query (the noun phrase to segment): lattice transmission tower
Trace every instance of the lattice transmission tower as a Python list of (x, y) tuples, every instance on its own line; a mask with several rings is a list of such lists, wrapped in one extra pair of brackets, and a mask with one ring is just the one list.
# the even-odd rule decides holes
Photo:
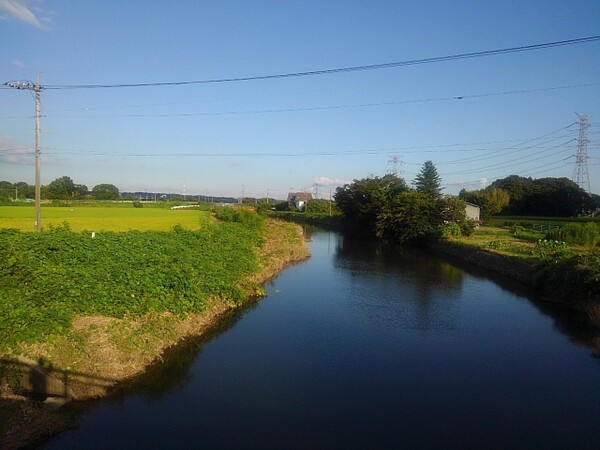
[(403, 161), (401, 161), (400, 157), (396, 155), (389, 155), (387, 166), (392, 168), (388, 169), (387, 173), (392, 175), (397, 176), (402, 172), (399, 168), (399, 166), (403, 165)]
[(591, 194), (591, 189), (587, 161), (589, 159), (587, 151), (587, 145), (589, 141), (587, 137), (587, 130), (590, 126), (589, 115), (577, 113), (579, 120), (577, 123), (579, 124), (579, 131), (578, 144), (576, 156), (576, 164), (573, 175), (573, 181), (578, 184), (580, 188)]

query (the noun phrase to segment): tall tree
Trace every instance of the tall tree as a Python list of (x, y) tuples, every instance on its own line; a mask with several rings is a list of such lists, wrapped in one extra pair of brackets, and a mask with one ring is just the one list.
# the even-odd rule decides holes
[(417, 191), (425, 194), (432, 198), (437, 199), (441, 197), (441, 192), (443, 188), (441, 186), (441, 179), (434, 164), (430, 159), (424, 163), (420, 173), (416, 177), (413, 183)]
[(75, 184), (71, 178), (67, 176), (63, 176), (52, 181), (47, 187), (47, 195), (49, 199), (66, 200), (77, 199), (84, 198), (88, 191), (87, 186)]

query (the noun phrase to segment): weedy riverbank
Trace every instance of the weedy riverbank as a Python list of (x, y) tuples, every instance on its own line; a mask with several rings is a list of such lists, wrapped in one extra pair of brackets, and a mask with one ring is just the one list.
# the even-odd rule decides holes
[[(224, 313), (243, 304), (246, 299), (263, 295), (262, 284), (289, 264), (308, 257), (301, 228), (294, 224), (272, 220), (265, 221), (253, 212), (225, 209), (216, 213), (218, 222), (206, 223), (198, 232), (178, 228), (170, 232), (99, 233), (93, 238), (87, 233), (75, 233), (64, 227), (38, 235), (7, 231), (0, 233), (2, 258), (7, 262), (0, 269), (2, 323), (0, 327), (0, 356), (5, 360), (5, 374), (16, 367), (27, 367), (34, 376), (39, 369), (50, 376), (68, 382), (59, 386), (69, 398), (77, 400), (107, 395), (119, 384), (140, 374), (169, 347), (188, 337), (200, 335)], [(0, 448), (16, 448), (32, 440), (44, 438), (71, 420), (60, 412), (51, 412), (39, 402), (31, 402), (26, 392), (21, 391), (18, 376), (2, 380), (0, 411)]]

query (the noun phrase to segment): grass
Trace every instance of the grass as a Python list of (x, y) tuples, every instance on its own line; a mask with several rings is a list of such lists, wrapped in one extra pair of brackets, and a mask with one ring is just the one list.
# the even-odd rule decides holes
[(593, 222), (600, 223), (600, 219), (589, 218), (585, 217), (577, 218), (551, 217), (525, 216), (495, 216), (487, 221), (486, 225), (497, 227), (515, 225), (519, 225), (530, 228), (534, 225), (555, 226), (563, 226), (569, 223), (578, 223)]
[[(594, 325), (600, 328), (600, 251), (598, 244), (600, 227), (593, 223), (578, 221), (563, 221), (560, 230), (559, 240), (551, 236), (556, 230), (548, 232), (527, 228), (523, 220), (523, 225), (511, 223), (503, 227), (493, 226), (484, 226), (474, 231), (471, 236), (464, 236), (450, 239), (463, 246), (474, 248), (528, 262), (534, 267), (544, 270), (543, 277), (536, 282), (552, 297), (559, 298), (566, 302), (585, 303), (587, 312)], [(572, 229), (573, 233), (566, 233)]]
[[(110, 207), (103, 207), (74, 206), (70, 207), (42, 207), (42, 225), (43, 229), (60, 226), (67, 222), (73, 231), (113, 231), (117, 232), (133, 230), (142, 231), (171, 231), (175, 225), (180, 225), (183, 229), (194, 230), (199, 229), (203, 220), (208, 220), (210, 215), (208, 211), (200, 211), (193, 209), (174, 210), (159, 208), (136, 208), (132, 206), (120, 208)], [(12, 228), (22, 231), (34, 231), (35, 210), (34, 206), (0, 206), (0, 228)]]

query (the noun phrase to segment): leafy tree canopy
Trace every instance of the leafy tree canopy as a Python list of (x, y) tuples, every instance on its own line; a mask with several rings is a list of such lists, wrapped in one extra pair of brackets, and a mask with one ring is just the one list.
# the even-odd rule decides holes
[(497, 180), (491, 186), (507, 191), (511, 200), (505, 212), (513, 214), (566, 217), (589, 214), (594, 208), (594, 201), (592, 197), (571, 180), (567, 178), (549, 178), (531, 179), (513, 175), (506, 178)]
[(49, 199), (63, 200), (78, 199), (83, 199), (88, 192), (87, 186), (75, 184), (71, 178), (67, 176), (63, 176), (52, 181), (47, 187), (46, 194)]
[(116, 200), (120, 198), (119, 189), (115, 186), (111, 184), (98, 184), (92, 189), (91, 193), (94, 198), (98, 200)]
[(374, 237), (378, 215), (389, 200), (399, 193), (410, 190), (405, 180), (394, 175), (389, 174), (382, 177), (369, 177), (358, 180), (354, 180), (353, 183), (337, 188), (334, 198), (338, 207), (340, 208), (344, 215), (346, 222), (352, 229), (356, 233), (366, 237)]

